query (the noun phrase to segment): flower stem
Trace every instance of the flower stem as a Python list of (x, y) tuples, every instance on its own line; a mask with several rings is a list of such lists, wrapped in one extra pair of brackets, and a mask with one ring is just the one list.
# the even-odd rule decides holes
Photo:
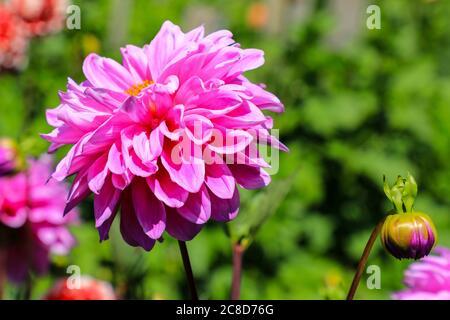
[(347, 296), (347, 300), (353, 300), (356, 291), (360, 281), (372, 248), (375, 241), (379, 234), (384, 222), (386, 218), (385, 216), (375, 227), (372, 232), (365, 247), (362, 255), (358, 264), (357, 269)]
[(232, 279), (231, 296), (231, 300), (239, 300), (240, 298), (241, 276), (242, 266), (242, 262), (243, 254), (245, 250), (243, 246), (239, 243), (237, 243), (233, 245), (233, 272)]
[(179, 240), (178, 242), (180, 250), (186, 275), (191, 297), (191, 299), (195, 301), (199, 300), (193, 274), (191, 265), (187, 248), (185, 242)]

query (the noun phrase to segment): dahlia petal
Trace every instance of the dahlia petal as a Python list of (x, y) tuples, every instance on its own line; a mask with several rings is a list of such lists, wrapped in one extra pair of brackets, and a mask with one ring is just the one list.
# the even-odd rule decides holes
[(121, 51), (123, 59), (123, 65), (129, 72), (132, 75), (133, 79), (136, 83), (140, 83), (146, 80), (151, 80), (150, 75), (148, 68), (147, 57), (143, 49), (132, 45), (128, 45), (124, 48), (121, 48)]
[(117, 113), (112, 116), (106, 121), (89, 136), (84, 143), (82, 147), (82, 151), (85, 155), (97, 153), (109, 148), (110, 146), (120, 138), (121, 133), (127, 126), (131, 125), (129, 118), (121, 114)]
[(164, 140), (164, 136), (159, 127), (156, 127), (150, 134), (150, 152), (154, 158), (156, 158), (160, 156), (162, 152), (163, 148)]
[(131, 96), (124, 102), (121, 108), (121, 111), (125, 112), (130, 118), (132, 120), (137, 123), (146, 123), (151, 120), (150, 112), (148, 106), (149, 105), (145, 105), (144, 101), (133, 96)]
[(257, 129), (254, 131), (250, 131), (251, 134), (256, 138), (258, 143), (267, 145), (285, 152), (289, 152), (289, 148), (281, 142), (274, 136), (269, 134), (267, 130), (268, 129)]
[(192, 96), (183, 103), (189, 106), (187, 109), (186, 114), (196, 114), (200, 113), (210, 115), (214, 117), (218, 115), (224, 115), (240, 107), (243, 101), (235, 92), (229, 90), (225, 90), (222, 88), (212, 90), (198, 93), (197, 95)]
[(257, 108), (252, 102), (246, 101), (230, 112), (226, 114), (215, 117), (211, 119), (214, 123), (227, 128), (232, 128), (237, 129), (241, 128), (246, 129), (265, 124), (267, 119), (259, 108)]
[(101, 225), (97, 227), (98, 233), (99, 233), (100, 241), (104, 241), (109, 239), (109, 232), (112, 224), (117, 214), (118, 207), (112, 213)]
[(53, 143), (53, 147), (48, 151), (52, 153), (58, 149), (62, 146), (66, 144), (72, 144), (76, 143), (79, 139), (85, 135), (85, 132), (73, 127), (67, 126), (65, 125), (54, 129), (51, 133), (47, 134), (41, 134), (41, 137)]
[(96, 160), (89, 169), (87, 173), (87, 177), (88, 181), (89, 189), (96, 194), (99, 194), (105, 182), (105, 180), (109, 172), (107, 165), (106, 167), (108, 156), (106, 153)]
[(189, 221), (193, 223), (199, 224), (203, 224), (207, 222), (211, 215), (211, 203), (208, 191), (203, 185), (198, 193), (191, 193), (188, 198), (183, 207), (177, 209), (179, 214), (184, 218)]
[(213, 130), (212, 141), (209, 141), (208, 148), (220, 154), (233, 154), (242, 151), (251, 143), (253, 139), (252, 135), (247, 132), (243, 130)]
[(143, 131), (139, 134), (134, 136), (133, 139), (132, 145), (135, 152), (142, 162), (144, 164), (148, 163), (154, 160), (155, 158), (151, 152), (150, 151), (150, 142), (149, 137), (147, 133)]
[(208, 119), (200, 115), (189, 115), (184, 117), (184, 122), (186, 127), (185, 131), (187, 135), (194, 143), (198, 145), (202, 145), (206, 143), (211, 138), (212, 134), (212, 130), (214, 127), (213, 123)]
[(211, 216), (213, 220), (221, 222), (227, 222), (233, 220), (237, 215), (239, 211), (240, 201), (239, 191), (235, 187), (233, 195), (230, 199), (224, 199), (216, 196), (214, 193), (210, 192), (211, 208)]
[(133, 205), (135, 210), (136, 216), (146, 235), (153, 239), (159, 239), (164, 231), (166, 224), (166, 215), (164, 206), (161, 201), (159, 201), (149, 189), (149, 187), (144, 179), (135, 179), (132, 184), (132, 193)]
[(233, 35), (229, 30), (220, 30), (207, 35), (205, 38), (213, 43), (217, 45), (221, 45), (222, 47), (226, 47), (236, 42), (232, 39)]
[(259, 86), (251, 83), (249, 81), (245, 81), (241, 84), (244, 86), (252, 93), (253, 97), (250, 101), (262, 110), (266, 110), (278, 113), (284, 112), (284, 106), (278, 98), (273, 94), (268, 92)]
[(232, 174), (227, 165), (223, 163), (216, 162), (211, 164), (206, 165), (206, 171), (205, 182), (211, 192), (221, 199), (231, 199), (235, 192), (235, 186), (236, 182)]
[(89, 188), (87, 180), (87, 173), (79, 173), (76, 177), (73, 182), (67, 198), (66, 205), (64, 211), (64, 215), (68, 214), (71, 211), (83, 200), (92, 192)]
[(113, 215), (117, 210), (118, 204), (120, 197), (120, 190), (117, 190), (112, 184), (109, 177), (98, 195), (94, 195), (94, 211), (96, 223), (97, 228), (103, 225), (103, 223)]
[(184, 40), (184, 35), (178, 26), (174, 25), (169, 21), (165, 21), (158, 33), (148, 46), (144, 49), (149, 63), (149, 68), (152, 78), (155, 82), (158, 81), (161, 74), (170, 61), (176, 51), (182, 44)]
[(246, 49), (241, 51), (241, 56), (239, 62), (235, 63), (229, 72), (228, 76), (231, 77), (242, 74), (246, 71), (252, 70), (257, 68), (264, 64), (264, 53), (262, 50), (254, 49)]
[(115, 188), (116, 188), (120, 190), (124, 190), (130, 185), (133, 178), (133, 176), (129, 170), (126, 170), (123, 174), (117, 175), (119, 174), (112, 174), (112, 182)]
[(83, 65), (83, 71), (86, 77), (94, 87), (110, 89), (116, 91), (124, 91), (131, 87), (134, 83), (133, 79), (129, 72), (124, 67), (113, 60), (108, 58), (103, 58), (95, 54), (90, 54), (85, 58)]
[(193, 223), (187, 220), (180, 215), (176, 210), (171, 208), (167, 208), (167, 220), (166, 231), (173, 237), (178, 240), (183, 241), (189, 241), (193, 239), (201, 230), (204, 224), (199, 224)]
[(187, 155), (186, 156), (177, 154), (177, 150), (179, 152), (179, 147), (178, 145), (172, 148), (168, 148), (164, 150), (161, 156), (161, 162), (169, 174), (171, 179), (181, 187), (190, 192), (194, 193), (199, 191), (204, 181), (205, 173), (205, 165), (203, 160)]
[(270, 175), (265, 171), (261, 168), (245, 165), (228, 165), (229, 168), (237, 182), (242, 188), (247, 189), (256, 189), (261, 188), (266, 186), (270, 183), (271, 179)]
[(152, 191), (159, 200), (163, 201), (166, 205), (170, 207), (177, 208), (182, 207), (185, 203), (190, 193), (171, 180), (167, 172), (162, 168), (158, 173), (147, 178), (147, 182)]
[(168, 127), (166, 122), (164, 121), (160, 123), (159, 127), (158, 127), (160, 132), (166, 137), (173, 141), (178, 141), (182, 135), (182, 131), (180, 130), (170, 131), (170, 129)]
[(106, 166), (112, 173), (119, 175), (123, 174), (126, 170), (124, 162), (121, 151), (120, 150), (120, 143), (116, 141), (111, 147), (108, 154), (108, 158)]
[(185, 34), (185, 40), (188, 41), (198, 42), (199, 41), (204, 37), (205, 30), (203, 25), (200, 26), (192, 30)]
[(156, 172), (158, 168), (156, 164), (156, 160), (143, 162), (137, 155), (133, 147), (133, 141), (134, 137), (142, 132), (142, 128), (134, 126), (126, 129), (121, 132), (122, 153), (124, 160), (125, 164), (132, 174), (142, 177), (147, 177), (151, 175)]
[(153, 247), (155, 243), (155, 240), (148, 237), (144, 232), (136, 216), (133, 205), (133, 202), (130, 190), (126, 190), (124, 194), (121, 210), (120, 224), (120, 228), (123, 239), (131, 246), (139, 246), (143, 248), (147, 251), (150, 251)]

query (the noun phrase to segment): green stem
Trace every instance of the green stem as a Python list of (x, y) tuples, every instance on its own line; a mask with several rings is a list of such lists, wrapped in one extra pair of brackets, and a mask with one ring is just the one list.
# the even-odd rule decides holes
[(231, 300), (239, 300), (240, 298), (241, 277), (242, 269), (242, 264), (243, 254), (245, 250), (243, 246), (239, 243), (237, 243), (233, 245), (233, 270), (232, 279), (231, 296)]

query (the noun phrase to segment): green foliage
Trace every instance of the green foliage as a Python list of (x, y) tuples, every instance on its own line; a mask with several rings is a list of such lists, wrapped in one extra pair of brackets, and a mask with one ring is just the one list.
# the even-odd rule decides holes
[[(437, 227), (441, 245), (450, 246), (450, 161), (450, 1), (432, 1), (375, 1), (381, 8), (382, 30), (367, 30), (362, 20), (360, 35), (347, 46), (337, 49), (328, 42), (335, 26), (327, 5), (330, 1), (316, 1), (310, 16), (300, 24), (291, 26), (282, 34), (276, 36), (252, 29), (245, 23), (249, 1), (150, 1), (138, 0), (131, 8), (126, 39), (116, 40), (142, 45), (151, 39), (165, 19), (186, 25), (186, 9), (198, 6), (208, 6), (220, 14), (219, 25), (231, 29), (242, 46), (262, 48), (266, 53), (266, 66), (248, 75), (252, 80), (265, 83), (285, 104), (287, 113), (275, 117), (275, 126), (280, 129), (281, 140), (289, 146), (291, 152), (280, 155), (280, 170), (270, 187), (259, 192), (242, 192), (243, 205), (238, 219), (224, 228), (216, 223), (209, 223), (199, 236), (188, 245), (202, 298), (228, 298), (231, 278), (231, 241), (252, 240), (245, 254), (242, 295), (244, 299), (343, 299), (358, 259), (373, 226), (391, 207), (384, 195), (382, 176), (392, 177), (409, 172), (417, 179), (420, 192), (414, 207), (431, 215)], [(17, 138), (28, 154), (37, 155), (45, 151), (47, 144), (37, 134), (51, 130), (44, 119), (45, 108), (58, 105), (57, 91), (64, 90), (67, 77), (82, 81), (81, 63), (84, 56), (94, 50), (103, 55), (119, 58), (118, 48), (111, 47), (111, 1), (73, 1), (82, 7), (82, 31), (66, 30), (55, 36), (34, 40), (31, 48), (29, 67), (19, 75), (1, 74), (0, 79), (0, 134)], [(78, 264), (83, 272), (112, 282), (123, 296), (129, 298), (165, 299), (187, 297), (187, 289), (176, 242), (168, 237), (150, 253), (124, 245), (115, 225), (109, 241), (100, 244), (93, 223), (92, 205), (88, 203), (82, 206), (85, 223), (72, 228), (80, 244), (68, 258), (55, 258), (51, 275), (35, 280), (34, 298), (39, 298), (58, 276), (64, 276), (67, 264)], [(356, 298), (389, 299), (391, 291), (402, 289), (402, 273), (409, 262), (399, 262), (387, 256), (377, 241), (368, 263), (381, 266), (382, 290), (366, 289), (364, 276)]]

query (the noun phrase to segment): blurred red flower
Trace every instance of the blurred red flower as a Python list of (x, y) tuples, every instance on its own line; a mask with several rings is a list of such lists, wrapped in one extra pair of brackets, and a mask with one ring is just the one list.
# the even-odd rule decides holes
[(109, 283), (88, 277), (84, 276), (80, 280), (78, 288), (71, 280), (66, 278), (59, 280), (44, 298), (46, 300), (116, 300), (116, 296), (112, 287)]
[(23, 20), (26, 29), (30, 36), (41, 36), (56, 32), (62, 29), (64, 25), (65, 15), (65, 10), (69, 1), (63, 0), (10, 0), (11, 9)]
[(0, 3), (0, 69), (19, 69), (24, 66), (26, 59), (26, 52), (28, 44), (28, 39), (26, 29), (22, 21), (12, 12), (8, 6)]

